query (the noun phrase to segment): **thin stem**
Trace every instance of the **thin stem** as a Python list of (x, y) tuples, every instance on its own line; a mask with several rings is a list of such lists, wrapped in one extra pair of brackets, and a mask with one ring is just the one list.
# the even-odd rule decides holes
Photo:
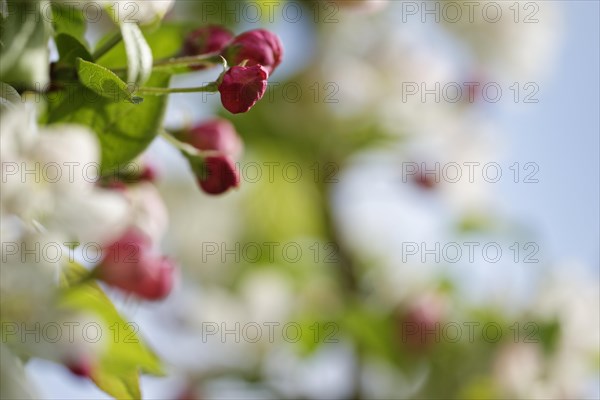
[(200, 64), (208, 66), (219, 64), (223, 64), (223, 58), (218, 54), (211, 53), (209, 54), (196, 56), (192, 56), (173, 58), (156, 62), (153, 67), (159, 69), (163, 67), (183, 67), (193, 65), (198, 65)]
[(181, 142), (168, 132), (164, 128), (159, 131), (160, 136), (162, 137), (171, 144), (179, 150), (185, 154), (196, 156), (201, 156), (201, 153), (197, 149), (190, 145), (186, 143)]
[(95, 50), (92, 56), (95, 61), (100, 58), (108, 52), (122, 40), (122, 36), (121, 31), (119, 31), (109, 38), (107, 42), (103, 43), (100, 47)]
[(166, 88), (146, 87), (142, 87), (137, 90), (137, 93), (141, 95), (155, 95), (159, 96), (162, 95), (166, 95), (176, 93), (189, 93), (206, 92), (213, 93), (218, 91), (218, 87), (216, 82), (212, 82), (204, 86), (188, 88)]
[[(222, 65), (226, 66), (226, 60), (218, 54), (211, 53), (206, 55), (172, 58), (158, 61), (153, 64), (153, 71), (160, 71), (164, 70), (172, 73), (191, 72), (189, 67), (196, 66), (211, 67), (217, 65)], [(126, 71), (126, 68), (116, 68), (111, 71), (118, 73)], [(175, 71), (179, 68), (186, 68), (185, 70)]]

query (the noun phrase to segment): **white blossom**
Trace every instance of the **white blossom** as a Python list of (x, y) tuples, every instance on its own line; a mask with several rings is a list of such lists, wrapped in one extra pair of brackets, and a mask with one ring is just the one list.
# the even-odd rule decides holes
[(95, 187), (100, 163), (99, 144), (94, 134), (85, 127), (74, 125), (56, 125), (38, 128), (35, 124), (34, 115), (30, 110), (23, 108), (4, 113), (1, 123), (1, 168), (3, 189), (0, 198), (3, 214), (18, 216), (26, 227), (60, 235), (66, 240), (105, 243), (118, 235), (128, 223), (126, 200), (119, 194)]

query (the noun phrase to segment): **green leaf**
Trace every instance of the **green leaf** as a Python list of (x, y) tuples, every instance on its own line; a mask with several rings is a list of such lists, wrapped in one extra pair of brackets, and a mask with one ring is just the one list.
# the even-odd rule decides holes
[(58, 63), (59, 65), (72, 67), (76, 66), (77, 57), (87, 61), (93, 61), (93, 59), (87, 48), (75, 37), (69, 34), (62, 33), (56, 36), (55, 40), (60, 57)]
[(121, 31), (126, 50), (128, 66), (128, 82), (143, 85), (146, 83), (152, 72), (153, 58), (152, 51), (145, 39), (140, 29), (136, 23), (121, 23)]
[(118, 102), (124, 99), (132, 103), (136, 104), (140, 103), (143, 99), (132, 95), (133, 90), (115, 74), (106, 68), (97, 64), (78, 58), (76, 64), (78, 76), (80, 81), (84, 86), (105, 98)]
[(87, 43), (84, 37), (86, 29), (86, 23), (84, 15), (84, 12), (74, 9), (74, 3), (68, 4), (64, 4), (56, 2), (52, 2), (52, 24), (54, 31), (54, 35), (57, 36), (61, 34), (66, 34), (76, 39), (87, 49)]
[(103, 330), (110, 338), (106, 341), (107, 347), (93, 373), (92, 378), (99, 388), (116, 398), (135, 399), (141, 398), (138, 375), (140, 371), (156, 375), (164, 375), (160, 360), (153, 351), (149, 349), (137, 334), (135, 325), (127, 323), (120, 315), (108, 297), (95, 281), (83, 278), (89, 275), (89, 271), (76, 263), (71, 263), (62, 271), (61, 284), (65, 289), (61, 302), (62, 307), (89, 312), (99, 317), (105, 324)]
[(561, 333), (561, 326), (559, 320), (554, 320), (543, 323), (529, 323), (528, 327), (527, 324), (522, 325), (527, 332), (527, 336), (522, 340), (525, 342), (537, 342), (538, 340), (537, 336), (539, 328), (539, 339), (546, 354), (552, 354), (558, 345)]
[(134, 372), (125, 374), (118, 376), (108, 373), (102, 369), (98, 371), (95, 371), (91, 377), (92, 381), (101, 389), (116, 399), (128, 399), (137, 400), (142, 398), (139, 386), (139, 378), (138, 374)]
[[(108, 174), (118, 169), (139, 155), (150, 144), (157, 134), (162, 121), (167, 100), (167, 96), (153, 96), (146, 98), (142, 104), (136, 104), (125, 102), (116, 103), (102, 97), (85, 87), (76, 84), (67, 90), (47, 96), (48, 106), (47, 123), (56, 123), (61, 122), (85, 124), (96, 133), (100, 141), (102, 156), (101, 170), (103, 174)], [(148, 84), (154, 87), (167, 87), (169, 83), (169, 76), (165, 74), (153, 74)]]

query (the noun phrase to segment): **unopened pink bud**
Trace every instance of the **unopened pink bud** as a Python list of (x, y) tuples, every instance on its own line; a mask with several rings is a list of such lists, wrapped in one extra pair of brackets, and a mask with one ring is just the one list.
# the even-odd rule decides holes
[(248, 112), (263, 96), (267, 87), (268, 72), (261, 66), (255, 65), (250, 67), (233, 66), (225, 73), (218, 87), (221, 97), (221, 101), (225, 109), (234, 114)]
[(242, 33), (236, 37), (232, 41), (223, 52), (224, 56), (230, 65), (238, 65), (247, 59), (247, 66), (258, 65), (262, 65), (270, 75), (281, 62), (283, 51), (283, 47), (279, 38), (272, 32), (262, 29), (257, 29)]
[[(234, 36), (232, 32), (222, 26), (216, 25), (210, 25), (208, 26), (202, 27), (188, 34), (184, 42), (183, 53), (184, 56), (196, 56), (211, 53), (221, 52), (233, 38)], [(192, 69), (203, 69), (203, 66), (192, 66)]]
[(108, 284), (127, 292), (148, 300), (156, 300), (164, 298), (170, 291), (173, 285), (174, 265), (170, 260), (156, 255), (152, 252), (150, 239), (140, 232), (134, 229), (130, 229), (117, 241), (104, 249), (104, 257), (97, 270), (97, 276)]
[(195, 147), (196, 149), (206, 151), (217, 151), (226, 155), (229, 155), (236, 159), (241, 155), (243, 148), (243, 144), (232, 123), (225, 119), (215, 118), (197, 125), (188, 130), (178, 134), (177, 138)]
[(234, 162), (230, 157), (222, 155), (224, 156), (212, 156), (206, 157), (204, 161), (205, 165), (205, 170), (202, 176), (198, 178), (199, 184), (203, 191), (209, 194), (216, 195), (224, 193), (230, 189), (239, 187), (240, 182), (240, 178)]

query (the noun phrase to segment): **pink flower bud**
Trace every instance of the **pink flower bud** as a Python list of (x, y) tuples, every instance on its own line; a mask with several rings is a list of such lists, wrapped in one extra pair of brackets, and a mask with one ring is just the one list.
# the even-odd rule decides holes
[(220, 152), (224, 154), (229, 155), (236, 159), (242, 154), (243, 144), (232, 123), (225, 119), (216, 118), (194, 126), (192, 129), (182, 132), (176, 135), (178, 139), (187, 143), (193, 146), (199, 150), (211, 150)]
[(263, 29), (257, 29), (242, 33), (236, 37), (232, 41), (223, 52), (224, 56), (230, 65), (237, 65), (247, 60), (247, 66), (258, 65), (262, 65), (270, 75), (281, 62), (283, 51), (283, 47), (279, 38), (273, 33)]
[[(214, 25), (211, 25), (202, 27), (188, 34), (184, 42), (183, 53), (184, 56), (194, 56), (218, 52), (222, 51), (233, 38), (234, 36), (232, 32), (222, 26)], [(192, 69), (198, 70), (203, 69), (203, 66), (192, 66)]]
[(407, 345), (409, 349), (417, 352), (427, 349), (439, 341), (441, 325), (445, 315), (445, 307), (442, 298), (437, 295), (424, 295), (410, 305), (398, 322), (398, 326), (403, 344)]
[(256, 65), (247, 67), (235, 66), (230, 68), (224, 75), (218, 89), (221, 95), (221, 101), (225, 109), (234, 114), (248, 112), (263, 96), (267, 87), (268, 72), (261, 66)]
[(152, 165), (147, 164), (143, 166), (139, 176), (139, 181), (155, 182), (158, 176), (158, 173), (156, 167)]
[(227, 191), (231, 188), (239, 188), (240, 178), (234, 162), (230, 157), (222, 155), (224, 156), (209, 156), (204, 160), (205, 170), (201, 177), (198, 178), (199, 184), (203, 191), (209, 194), (216, 195), (221, 194)]
[(152, 252), (150, 239), (136, 229), (129, 229), (119, 240), (104, 249), (104, 257), (97, 270), (97, 276), (108, 284), (127, 292), (148, 300), (156, 300), (164, 298), (170, 291), (173, 284), (174, 266), (172, 262), (166, 258), (158, 256)]
[(419, 187), (423, 189), (429, 190), (435, 188), (436, 184), (436, 179), (428, 175), (421, 172), (421, 173), (418, 174), (413, 176), (413, 182)]
[(84, 378), (88, 378), (91, 376), (93, 368), (92, 369), (92, 364), (87, 357), (82, 357), (75, 361), (70, 362), (66, 365), (70, 372), (75, 375)]

